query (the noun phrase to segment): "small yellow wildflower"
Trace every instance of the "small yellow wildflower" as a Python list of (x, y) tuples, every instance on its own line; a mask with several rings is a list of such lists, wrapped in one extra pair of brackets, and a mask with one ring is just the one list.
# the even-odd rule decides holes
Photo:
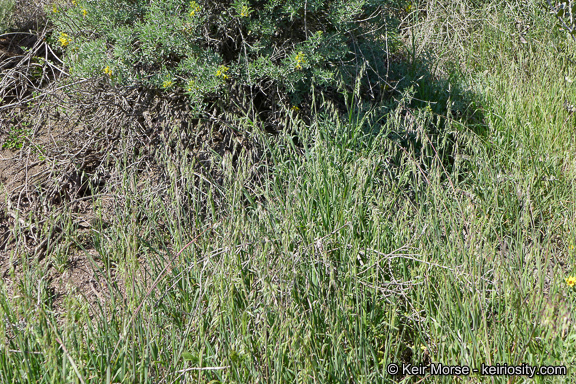
[(296, 59), (296, 60), (298, 63), (302, 63), (306, 61), (305, 60), (304, 55), (302, 51), (301, 51), (297, 54)]
[(196, 1), (191, 1), (190, 4), (191, 11), (190, 14), (191, 17), (195, 16), (195, 14), (201, 10), (200, 5), (197, 4)]
[(295, 60), (296, 60), (296, 64), (295, 68), (298, 70), (301, 70), (302, 68), (302, 64), (306, 62), (304, 53), (301, 51), (296, 55)]
[(571, 276), (565, 279), (568, 286), (570, 287), (574, 287), (576, 284), (576, 276)]
[(193, 90), (198, 89), (198, 87), (195, 83), (195, 81), (196, 80), (192, 79), (188, 81), (187, 86), (188, 84), (187, 90), (188, 92), (192, 92)]
[(53, 10), (52, 8), (53, 13), (58, 13), (58, 9), (56, 5), (53, 5)]
[(230, 68), (223, 65), (221, 65), (217, 71), (216, 74), (217, 77), (220, 77), (224, 79), (225, 80), (229, 78), (229, 77), (226, 73), (229, 69)]
[(68, 46), (71, 41), (71, 39), (67, 33), (61, 32), (58, 40), (62, 47), (64, 47)]
[(163, 82), (163, 88), (168, 88), (174, 83), (170, 80), (167, 80)]
[(110, 66), (106, 66), (103, 71), (103, 72), (109, 76), (113, 75), (112, 74), (112, 70), (108, 67)]
[(88, 12), (87, 11), (86, 9), (82, 9), (83, 18), (84, 17), (86, 17)]
[(292, 110), (296, 112), (297, 112), (301, 109), (297, 106), (292, 106), (291, 109)]
[(248, 6), (244, 5), (243, 4), (241, 11), (241, 17), (249, 17), (250, 13), (250, 8)]

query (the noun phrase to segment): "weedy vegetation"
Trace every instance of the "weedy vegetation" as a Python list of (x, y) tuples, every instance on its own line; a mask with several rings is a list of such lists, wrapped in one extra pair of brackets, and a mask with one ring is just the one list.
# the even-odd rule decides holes
[[(388, 373), (388, 364), (501, 365), (566, 366), (567, 376), (534, 376), (534, 383), (568, 382), (576, 365), (576, 263), (575, 48), (566, 19), (571, 6), (530, 0), (292, 1), (73, 0), (46, 4), (45, 28), (1, 35), (0, 90), (0, 179), (3, 195), (0, 213), (0, 336), (0, 382), (75, 383), (318, 383), (525, 382), (525, 376), (480, 376), (450, 377)], [(25, 12), (17, 7), (13, 10), (0, 0), (0, 12)]]

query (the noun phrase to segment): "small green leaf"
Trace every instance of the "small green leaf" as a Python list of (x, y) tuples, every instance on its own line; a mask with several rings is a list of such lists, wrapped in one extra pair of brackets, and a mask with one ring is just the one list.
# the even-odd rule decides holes
[(199, 360), (198, 357), (187, 351), (182, 353), (182, 357), (185, 361), (189, 361), (196, 362)]

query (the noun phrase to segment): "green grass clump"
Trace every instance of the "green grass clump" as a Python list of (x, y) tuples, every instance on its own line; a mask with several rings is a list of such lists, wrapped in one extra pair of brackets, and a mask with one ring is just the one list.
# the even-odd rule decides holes
[[(112, 197), (95, 197), (95, 210), (100, 216), (90, 238), (96, 253), (84, 252), (94, 262), (94, 278), (105, 296), (91, 302), (71, 290), (56, 309), (41, 264), (15, 253), (24, 270), (11, 289), (0, 294), (2, 347), (0, 373), (1, 382), (147, 382), (254, 383), (261, 382), (380, 383), (455, 382), (523, 382), (527, 378), (503, 376), (438, 377), (391, 375), (385, 370), (389, 363), (463, 365), (479, 369), (482, 364), (565, 366), (573, 376), (576, 350), (573, 279), (576, 272), (574, 117), (563, 105), (576, 99), (575, 89), (565, 79), (575, 78), (568, 55), (574, 46), (549, 28), (550, 16), (534, 2), (471, 5), (463, 1), (458, 14), (447, 11), (450, 1), (413, 4), (414, 19), (407, 28), (417, 44), (407, 46), (429, 54), (428, 60), (437, 66), (427, 79), (448, 88), (437, 92), (417, 76), (394, 103), (363, 110), (359, 93), (344, 94), (350, 112), (343, 116), (337, 106), (312, 93), (313, 106), (320, 106), (307, 121), (292, 110), (285, 116), (292, 130), (270, 135), (247, 115), (234, 132), (252, 145), (237, 153), (215, 153), (209, 166), (183, 150), (161, 147), (154, 158), (164, 168), (160, 187), (118, 161), (122, 181)], [(444, 59), (452, 45), (442, 46), (443, 41), (459, 41), (457, 66)], [(572, 376), (535, 376), (534, 383), (565, 382)], [(61, 239), (84, 248), (71, 229)], [(453, 89), (475, 96), (473, 102), (457, 97)], [(434, 41), (417, 38), (435, 30)], [(518, 33), (517, 20), (531, 27)]]

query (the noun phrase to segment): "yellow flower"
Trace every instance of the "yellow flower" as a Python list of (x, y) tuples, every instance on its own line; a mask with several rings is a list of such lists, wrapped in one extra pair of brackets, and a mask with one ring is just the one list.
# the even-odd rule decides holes
[(571, 276), (565, 279), (568, 286), (570, 287), (574, 287), (576, 284), (576, 278), (575, 276)]
[(297, 106), (292, 106), (291, 109), (292, 110), (296, 112), (297, 112), (301, 109)]
[(191, 1), (190, 3), (191, 13), (190, 11), (190, 16), (193, 17), (198, 11), (199, 13), (201, 9), (200, 6), (195, 2), (197, 1)]
[(87, 11), (88, 10), (84, 9), (82, 11), (83, 16), (86, 17), (87, 13)]
[(53, 10), (52, 8), (53, 13), (58, 13), (58, 9), (56, 5), (53, 5)]
[(216, 77), (221, 77), (225, 80), (229, 78), (229, 77), (226, 73), (229, 69), (230, 68), (223, 65), (221, 65), (217, 71), (216, 73)]
[(109, 76), (113, 75), (112, 74), (112, 70), (108, 67), (110, 66), (106, 66), (103, 71), (103, 72)]
[(77, 5), (77, 1), (76, 0), (72, 0), (72, 3), (75, 7)]
[(68, 46), (71, 41), (71, 38), (66, 33), (62, 32), (61, 32), (58, 40), (62, 47), (64, 47)]
[(306, 62), (304, 53), (301, 50), (296, 56), (295, 58), (296, 64), (295, 68), (298, 70), (301, 70), (302, 68), (302, 64)]
[(170, 80), (167, 80), (163, 82), (163, 88), (168, 88), (174, 83)]
[(193, 90), (198, 89), (198, 86), (196, 84), (194, 79), (192, 79), (188, 81), (187, 86), (188, 84), (187, 90), (188, 92), (192, 92)]
[(241, 17), (249, 17), (250, 12), (250, 8), (248, 6), (244, 5), (243, 4), (241, 11)]
[(302, 51), (301, 51), (297, 54), (296, 58), (296, 61), (299, 63), (304, 63), (305, 61), (305, 57)]

